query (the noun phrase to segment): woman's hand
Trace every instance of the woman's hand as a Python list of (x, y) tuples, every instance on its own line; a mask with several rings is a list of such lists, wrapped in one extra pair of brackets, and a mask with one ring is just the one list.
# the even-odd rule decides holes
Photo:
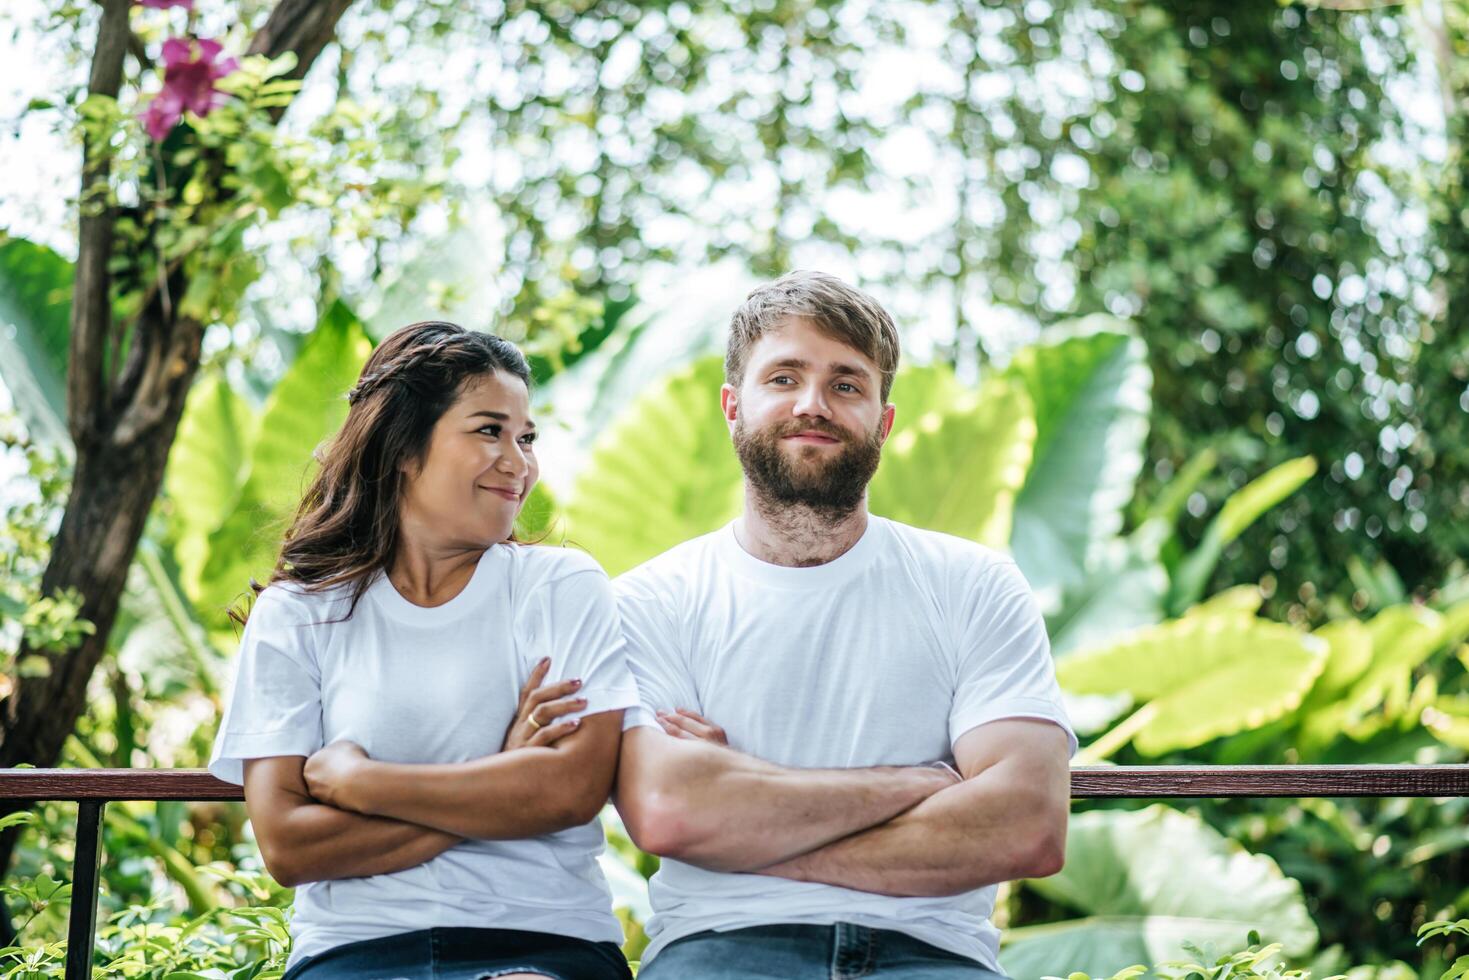
[(355, 810), (351, 803), (349, 790), (353, 775), (368, 758), (364, 748), (352, 742), (343, 740), (334, 742), (317, 751), (306, 760), (303, 773), (307, 788), (312, 797), (319, 802), (342, 809)]
[(576, 730), (579, 724), (579, 719), (563, 717), (585, 708), (587, 703), (585, 698), (571, 696), (581, 687), (581, 679), (569, 679), (540, 687), (550, 667), (550, 658), (543, 658), (532, 671), (520, 693), (515, 715), (507, 731), (502, 747), (502, 751), (531, 746), (547, 746)]
[(700, 740), (723, 746), (728, 746), (727, 735), (722, 728), (697, 713), (687, 709), (679, 708), (676, 712), (658, 711), (657, 717), (660, 724), (666, 733), (677, 738)]

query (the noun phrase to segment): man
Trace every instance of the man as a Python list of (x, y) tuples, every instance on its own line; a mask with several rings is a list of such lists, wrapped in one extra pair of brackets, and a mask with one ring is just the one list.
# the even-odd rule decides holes
[(1059, 701), (1044, 626), (1025, 581), (1010, 558), (974, 543), (869, 516), (865, 494), (895, 417), (888, 395), (900, 355), (894, 322), (872, 298), (826, 274), (798, 272), (756, 289), (732, 318), (721, 403), (745, 477), (745, 514), (729, 526), (679, 546), (624, 575), (616, 582), (630, 660), (643, 700), (626, 718), (615, 802), (636, 844), (665, 858), (653, 882), (643, 980), (755, 977), (993, 978), (999, 934), (989, 921), (998, 881), (1053, 874), (1062, 866), (1069, 791), (1068, 759), (1076, 744)]

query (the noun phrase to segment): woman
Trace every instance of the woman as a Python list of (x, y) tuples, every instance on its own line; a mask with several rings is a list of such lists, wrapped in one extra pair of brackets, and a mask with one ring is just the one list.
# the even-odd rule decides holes
[(266, 868), (283, 884), (297, 886), (290, 980), (381, 977), (422, 978), (547, 977), (559, 980), (630, 977), (617, 945), (622, 936), (596, 859), (604, 842), (596, 816), (611, 790), (624, 708), (637, 702), (609, 584), (595, 561), (577, 551), (515, 544), (513, 522), (537, 478), (526, 360), (509, 342), (439, 321), (400, 328), (377, 347), (349, 396), (350, 410), (301, 503), (268, 586), (259, 591), (246, 622), (235, 687), (215, 744), (210, 771), (242, 786)]

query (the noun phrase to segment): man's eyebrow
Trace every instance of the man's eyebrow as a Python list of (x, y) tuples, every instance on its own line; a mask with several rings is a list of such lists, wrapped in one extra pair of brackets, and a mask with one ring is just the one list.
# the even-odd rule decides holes
[[(834, 374), (843, 374), (870, 378), (873, 374), (864, 365), (841, 362), (831, 362), (828, 366), (829, 371)], [(782, 368), (789, 368), (799, 370), (807, 370), (811, 368), (811, 362), (800, 358), (785, 358), (771, 365), (771, 369)]]
[[(505, 413), (488, 410), (481, 410), (469, 414), (466, 418), (471, 419), (479, 417), (487, 417), (498, 421), (509, 422), (511, 417)], [(532, 420), (527, 420), (526, 425), (530, 428), (535, 428), (537, 424)]]
[(835, 374), (843, 374), (871, 378), (871, 371), (862, 365), (837, 362), (833, 362), (829, 364), (829, 370)]

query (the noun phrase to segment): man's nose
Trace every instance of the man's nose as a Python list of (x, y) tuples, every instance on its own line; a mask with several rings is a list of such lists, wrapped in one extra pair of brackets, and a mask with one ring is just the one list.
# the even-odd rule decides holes
[(799, 416), (815, 416), (829, 419), (831, 415), (824, 389), (818, 385), (809, 385), (802, 390), (793, 409), (793, 414)]

